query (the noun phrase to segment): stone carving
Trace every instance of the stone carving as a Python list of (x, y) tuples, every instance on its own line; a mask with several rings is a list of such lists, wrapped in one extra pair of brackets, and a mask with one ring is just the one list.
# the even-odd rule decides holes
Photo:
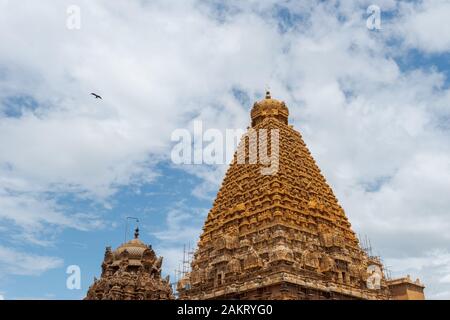
[(227, 269), (229, 270), (227, 271), (233, 274), (237, 274), (240, 273), (241, 269), (241, 264), (239, 259), (233, 257), (228, 263)]
[(321, 232), (320, 235), (320, 241), (322, 245), (323, 246), (328, 248), (333, 246), (333, 234), (329, 232)]
[(244, 269), (246, 270), (248, 269), (259, 268), (263, 266), (263, 263), (256, 250), (252, 247), (251, 246), (247, 255), (244, 260)]
[(293, 263), (294, 261), (294, 256), (292, 250), (284, 244), (281, 243), (276, 245), (270, 253), (270, 260), (271, 262), (280, 261), (284, 261), (289, 263)]
[(198, 266), (199, 265), (195, 265), (192, 270), (190, 274), (190, 282), (194, 285), (199, 283), (203, 280), (201, 275), (201, 271)]
[(95, 278), (87, 293), (86, 300), (141, 300), (148, 299), (152, 300), (167, 299), (174, 299), (168, 276), (164, 279), (161, 278), (162, 257), (158, 258), (150, 246), (148, 246), (138, 239), (138, 228), (135, 234), (135, 238), (119, 247), (113, 252), (110, 247), (106, 247), (104, 259), (102, 266), (102, 272), (100, 280)]
[(323, 255), (320, 261), (320, 272), (325, 272), (334, 271), (335, 269), (335, 264), (334, 259), (327, 255)]
[(315, 270), (319, 268), (319, 263), (320, 263), (318, 254), (313, 248), (311, 244), (307, 249), (304, 250), (302, 254), (303, 258), (303, 264), (305, 268), (307, 268)]

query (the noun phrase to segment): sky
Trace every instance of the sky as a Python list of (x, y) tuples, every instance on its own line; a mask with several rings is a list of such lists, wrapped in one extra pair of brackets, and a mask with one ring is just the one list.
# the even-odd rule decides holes
[[(0, 299), (83, 299), (94, 277), (99, 277), (105, 246), (117, 247), (125, 240), (126, 216), (139, 217), (140, 239), (152, 245), (158, 255), (164, 256), (163, 272), (172, 276), (182, 257), (184, 244), (195, 244), (226, 170), (226, 165), (175, 165), (170, 156), (175, 143), (170, 138), (175, 129), (192, 129), (194, 121), (201, 121), (205, 129), (245, 129), (249, 124), (249, 111), (254, 101), (261, 99), (269, 86), (273, 97), (285, 101), (290, 111), (290, 122), (301, 134), (349, 218), (355, 233), (369, 237), (374, 253), (381, 255), (392, 276), (410, 275), (423, 281), (427, 298), (450, 300), (450, 1), (438, 0), (410, 1), (308, 1), (218, 1), (190, 0), (176, 1), (0, 0)], [(73, 264), (81, 268), (81, 287), (68, 289), (66, 269)], [(380, 28), (367, 28), (371, 5), (377, 5), (381, 13)], [(90, 92), (100, 94), (103, 99), (94, 99)], [(129, 238), (135, 222), (129, 221)]]

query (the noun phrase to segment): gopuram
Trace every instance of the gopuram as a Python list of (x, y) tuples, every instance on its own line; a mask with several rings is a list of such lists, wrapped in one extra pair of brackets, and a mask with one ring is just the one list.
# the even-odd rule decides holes
[[(299, 133), (288, 122), (289, 111), (284, 102), (272, 99), (268, 91), (264, 100), (255, 103), (251, 111), (251, 126), (241, 140), (238, 150), (243, 150), (245, 159), (237, 152), (228, 170), (212, 207), (205, 222), (191, 266), (191, 270), (178, 282), (177, 289), (180, 299), (392, 299), (410, 297), (407, 288), (414, 287), (415, 298), (423, 298), (423, 284), (407, 280), (394, 283), (398, 296), (392, 293), (389, 286), (391, 282), (384, 276), (382, 260), (370, 256), (362, 249), (344, 211), (330, 188)], [(267, 164), (260, 161), (263, 148), (279, 163), (276, 168), (267, 173)], [(272, 141), (270, 132), (277, 132), (279, 139)], [(257, 151), (257, 162), (252, 156), (251, 150)]]

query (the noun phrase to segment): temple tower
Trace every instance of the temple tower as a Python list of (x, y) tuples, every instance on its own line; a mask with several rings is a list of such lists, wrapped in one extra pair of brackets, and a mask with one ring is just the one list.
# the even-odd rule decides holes
[[(246, 153), (236, 153), (205, 222), (192, 263), (192, 271), (178, 283), (178, 291), (181, 299), (389, 299), (389, 290), (383, 274), (383, 265), (378, 259), (369, 257), (361, 247), (343, 210), (310, 153), (301, 136), (288, 122), (289, 111), (285, 103), (272, 98), (268, 91), (264, 100), (255, 103), (251, 111), (251, 126), (241, 140), (238, 149)], [(267, 171), (269, 164), (262, 161), (265, 150), (278, 163)], [(278, 141), (271, 136), (272, 131), (278, 135)]]
[(102, 265), (101, 279), (94, 279), (94, 283), (90, 286), (85, 300), (161, 300), (174, 299), (168, 276), (165, 280), (161, 278), (161, 273), (162, 257), (157, 257), (151, 246), (143, 243), (139, 238), (139, 228), (135, 229), (135, 238), (123, 244), (114, 251), (107, 247)]

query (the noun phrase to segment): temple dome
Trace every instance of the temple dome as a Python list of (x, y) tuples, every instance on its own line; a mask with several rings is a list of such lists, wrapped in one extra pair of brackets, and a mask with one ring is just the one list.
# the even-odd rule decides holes
[(116, 258), (120, 257), (120, 254), (126, 250), (127, 251), (129, 255), (129, 259), (141, 259), (144, 252), (144, 251), (148, 249), (148, 246), (141, 241), (142, 240), (136, 238), (131, 240), (126, 243), (125, 243), (120, 246), (114, 251), (114, 255)]
[(139, 239), (139, 229), (136, 228), (134, 237), (135, 238), (123, 244), (113, 251), (111, 247), (107, 247), (102, 265), (102, 273), (100, 279), (94, 278), (94, 282), (90, 287), (85, 299), (90, 300), (101, 300), (105, 299), (120, 300), (150, 300), (173, 299), (173, 295), (169, 277), (162, 279), (161, 274), (161, 270), (163, 258), (157, 257), (151, 246), (146, 244)]
[(286, 124), (288, 123), (289, 110), (286, 106), (284, 101), (280, 101), (272, 98), (269, 91), (267, 91), (265, 98), (255, 103), (251, 111), (252, 126), (254, 126), (260, 122), (264, 119), (269, 117), (278, 119), (280, 121)]
[(121, 261), (125, 259), (128, 260), (130, 265), (138, 266), (142, 266), (142, 261), (144, 257), (144, 254), (150, 256), (155, 257), (154, 251), (152, 250), (151, 246), (147, 245), (138, 238), (139, 234), (138, 228), (136, 229), (135, 238), (123, 244), (116, 249), (112, 253), (113, 260), (112, 265), (120, 265)]

